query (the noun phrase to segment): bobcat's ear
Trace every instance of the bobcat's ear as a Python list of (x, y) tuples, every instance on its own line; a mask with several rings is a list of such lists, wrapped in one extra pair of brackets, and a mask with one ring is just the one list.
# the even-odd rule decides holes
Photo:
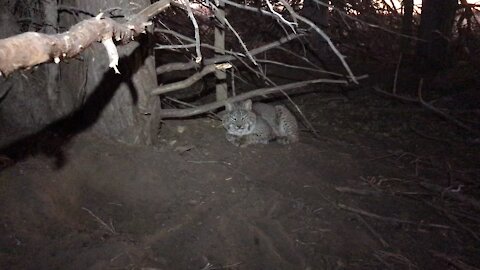
[(243, 103), (243, 106), (245, 110), (252, 110), (252, 102), (249, 98), (247, 101), (246, 99)]
[(226, 111), (232, 111), (233, 109), (233, 105), (232, 104), (227, 102), (226, 104), (225, 102), (225, 107)]

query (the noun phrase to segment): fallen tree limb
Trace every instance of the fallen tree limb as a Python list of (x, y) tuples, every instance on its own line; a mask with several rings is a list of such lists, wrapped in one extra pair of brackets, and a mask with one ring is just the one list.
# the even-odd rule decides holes
[(431, 254), (435, 257), (444, 260), (452, 265), (457, 269), (462, 270), (479, 270), (480, 268), (479, 268), (472, 266), (469, 265), (465, 263), (458, 258), (458, 256), (451, 257), (446, 254), (442, 253), (432, 250), (430, 250)]
[(459, 192), (455, 192), (446, 188), (430, 183), (426, 181), (421, 181), (423, 182), (419, 182), (419, 185), (428, 190), (433, 191), (439, 193), (443, 196), (447, 196), (448, 197), (469, 205), (478, 211), (480, 211), (480, 201), (477, 200), (472, 197), (463, 194)]
[(405, 220), (393, 217), (386, 217), (360, 209), (355, 208), (342, 204), (337, 204), (338, 208), (351, 212), (372, 218), (396, 224), (404, 224), (413, 225), (421, 227), (421, 226), (440, 229), (452, 229), (451, 227), (446, 225), (440, 224), (427, 223), (410, 221), (411, 220)]
[(115, 57), (119, 58), (115, 48), (112, 49), (113, 40), (122, 44), (128, 43), (141, 33), (145, 33), (145, 28), (150, 24), (149, 19), (170, 6), (170, 0), (162, 0), (149, 6), (132, 17), (126, 23), (119, 23), (109, 18), (102, 18), (103, 13), (100, 13), (97, 17), (82, 21), (71, 27), (69, 31), (59, 34), (50, 35), (41, 33), (29, 32), (0, 40), (0, 75), (7, 76), (13, 72), (20, 69), (28, 69), (43, 63), (53, 62), (58, 63), (63, 59), (67, 59), (75, 57), (95, 42), (102, 42), (108, 50), (111, 67), (116, 69)]
[(445, 217), (465, 231), (469, 233), (475, 240), (480, 241), (480, 237), (471, 229), (463, 222), (458, 220), (454, 215), (454, 214), (449, 213), (448, 210), (445, 209), (436, 205), (435, 203), (431, 203), (423, 199), (422, 201), (427, 205), (431, 207), (437, 211), (443, 216)]
[(468, 126), (464, 123), (452, 116), (435, 107), (429, 102), (425, 101), (422, 96), (422, 90), (423, 80), (421, 80), (418, 89), (418, 97), (417, 99), (409, 97), (399, 95), (395, 93), (390, 93), (381, 89), (377, 86), (372, 88), (377, 92), (383, 94), (387, 96), (411, 103), (416, 103), (421, 105), (425, 108), (448, 121), (449, 121), (461, 128), (465, 129), (480, 138), (480, 131)]
[(387, 248), (391, 246), (383, 239), (383, 238), (360, 214), (356, 214), (357, 218), (373, 235), (377, 238), (384, 248)]
[[(185, 109), (166, 109), (160, 111), (160, 117), (165, 118), (187, 117), (200, 114), (217, 109), (224, 106), (228, 102), (230, 103), (237, 102), (258, 96), (270, 94), (277, 92), (303, 87), (308, 85), (321, 83), (342, 84), (347, 85), (349, 82), (346, 80), (324, 79), (315, 79), (287, 84), (274, 87), (264, 88), (251, 91), (246, 93), (231, 97), (225, 100), (219, 101), (204, 105), (193, 108)], [(357, 77), (357, 79), (364, 78), (362, 77)]]
[(423, 80), (424, 79), (420, 80), (420, 84), (418, 90), (418, 97), (420, 104), (421, 104), (426, 108), (447, 120), (450, 121), (456, 125), (473, 133), (478, 137), (480, 137), (480, 131), (474, 129), (465, 124), (454, 117), (440, 110), (424, 100), (422, 96), (422, 90)]

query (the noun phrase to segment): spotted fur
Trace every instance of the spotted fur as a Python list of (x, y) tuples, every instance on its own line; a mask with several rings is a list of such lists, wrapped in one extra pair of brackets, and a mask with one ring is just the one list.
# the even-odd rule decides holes
[(244, 147), (251, 144), (266, 144), (273, 140), (283, 144), (288, 144), (298, 142), (298, 125), (296, 120), (292, 113), (284, 106), (280, 105), (274, 106), (262, 103), (254, 103), (253, 105), (251, 100), (247, 100), (238, 104), (226, 104), (226, 110), (222, 119), (223, 125), (227, 132), (226, 137), (228, 141), (237, 146)]

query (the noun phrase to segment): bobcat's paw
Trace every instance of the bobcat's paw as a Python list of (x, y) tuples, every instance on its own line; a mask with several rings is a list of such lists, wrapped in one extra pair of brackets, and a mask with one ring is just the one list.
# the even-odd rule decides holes
[(238, 146), (238, 141), (240, 137), (230, 134), (226, 134), (226, 138), (228, 142), (232, 143), (233, 145)]
[(246, 147), (250, 144), (251, 144), (247, 137), (248, 136), (243, 136), (241, 137), (240, 137), (238, 141), (238, 145), (236, 145), (242, 148), (245, 148)]
[(295, 143), (299, 141), (298, 136), (287, 136), (283, 137), (278, 137), (277, 140), (278, 143), (284, 145)]
[(229, 134), (227, 134), (226, 138), (229, 142), (238, 147), (242, 147), (242, 148), (247, 146), (250, 144), (248, 138), (245, 136), (237, 136)]

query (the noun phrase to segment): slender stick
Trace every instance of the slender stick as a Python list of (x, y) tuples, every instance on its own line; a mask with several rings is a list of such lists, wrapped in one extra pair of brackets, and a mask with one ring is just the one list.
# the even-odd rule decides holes
[(341, 209), (345, 210), (365, 216), (385, 221), (394, 223), (405, 224), (435, 228), (440, 229), (453, 229), (447, 225), (437, 224), (419, 223), (408, 220), (404, 220), (396, 218), (390, 217), (386, 217), (375, 214), (361, 209), (357, 209), (352, 207), (347, 206), (343, 204), (338, 204), (337, 206)]
[[(339, 59), (349, 75), (351, 80), (356, 83), (358, 83), (350, 67), (346, 61), (344, 55), (342, 55), (330, 38), (326, 33), (311, 21), (295, 12), (291, 13), (291, 15), (298, 20), (303, 22), (309, 26), (317, 32), (327, 43), (338, 58)], [(219, 0), (229, 5), (246, 10), (256, 12), (260, 12), (261, 14), (277, 18), (277, 15), (267, 11), (248, 6), (240, 4), (235, 3), (229, 0)]]
[[(250, 50), (250, 53), (252, 56), (269, 50), (296, 39), (306, 35), (302, 33), (297, 34), (291, 34), (282, 38), (278, 40), (257, 48)], [(199, 67), (199, 64), (193, 61), (186, 63), (173, 63), (167, 64), (157, 67), (157, 74), (177, 70), (176, 68), (181, 68), (181, 70), (187, 70), (192, 68)], [(236, 59), (236, 56), (230, 55), (225, 55), (223, 56), (219, 56), (207, 59), (204, 60), (204, 65), (208, 65), (211, 64), (231, 61)]]
[(195, 36), (195, 46), (197, 55), (195, 59), (195, 62), (200, 63), (202, 60), (202, 56), (200, 47), (201, 41), (200, 43), (200, 38), (199, 27), (197, 22), (193, 14), (192, 10), (190, 6), (189, 0), (183, 0), (185, 7), (186, 5), (188, 16), (192, 22), (193, 26), (194, 26)]

